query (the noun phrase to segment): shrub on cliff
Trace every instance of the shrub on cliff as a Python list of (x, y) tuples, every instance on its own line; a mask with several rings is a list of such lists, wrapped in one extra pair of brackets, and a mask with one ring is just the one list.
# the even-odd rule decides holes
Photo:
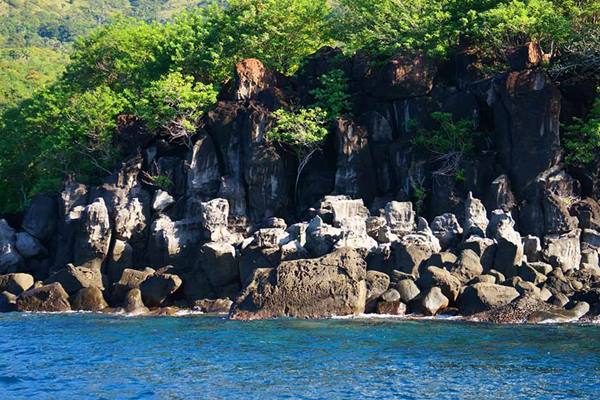
[(164, 131), (170, 140), (179, 139), (188, 139), (190, 134), (195, 131), (195, 127), (200, 117), (216, 102), (217, 92), (212, 85), (206, 85), (200, 82), (195, 82), (193, 77), (183, 75), (179, 72), (173, 72), (158, 80), (151, 83), (145, 90), (142, 97), (136, 104), (136, 114), (144, 120), (152, 131)]
[(303, 170), (312, 156), (320, 150), (328, 134), (327, 123), (328, 117), (328, 113), (317, 107), (312, 108), (304, 108), (294, 111), (289, 111), (281, 109), (273, 113), (275, 120), (272, 128), (267, 132), (266, 137), (270, 141), (286, 145), (295, 152), (299, 162), (296, 176), (295, 191), (297, 188), (299, 179)]
[(573, 123), (566, 127), (564, 141), (564, 146), (566, 151), (565, 158), (566, 162), (570, 164), (578, 164), (588, 166), (598, 159), (598, 154), (600, 151), (600, 97), (597, 97), (589, 114), (585, 119), (576, 119)]
[(473, 156), (476, 148), (476, 142), (479, 136), (475, 129), (474, 121), (469, 119), (462, 119), (455, 122), (450, 113), (434, 112), (431, 116), (433, 120), (437, 123), (437, 128), (429, 130), (423, 129), (418, 129), (412, 141), (414, 144), (423, 148), (434, 155), (435, 160), (442, 163), (441, 168), (435, 172), (443, 174), (453, 174), (459, 181), (461, 176), (460, 163), (466, 157)]
[(349, 93), (348, 80), (343, 70), (335, 69), (320, 76), (320, 86), (312, 91), (311, 93), (315, 99), (315, 106), (325, 111), (330, 119), (335, 119), (350, 111), (352, 106)]

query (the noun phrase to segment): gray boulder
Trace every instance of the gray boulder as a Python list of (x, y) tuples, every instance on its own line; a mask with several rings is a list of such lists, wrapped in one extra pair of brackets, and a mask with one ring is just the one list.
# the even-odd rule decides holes
[(3, 218), (0, 222), (0, 274), (15, 272), (19, 271), (23, 265), (24, 261), (21, 255), (16, 248), (16, 233)]
[(456, 265), (451, 269), (451, 273), (459, 279), (462, 284), (465, 284), (474, 278), (482, 274), (483, 274), (483, 268), (481, 264), (479, 256), (472, 250), (467, 249), (461, 252), (460, 256)]
[(420, 294), (420, 290), (414, 281), (410, 279), (406, 279), (399, 281), (396, 285), (396, 289), (400, 295), (400, 299), (402, 302), (407, 304), (416, 298)]
[(555, 268), (560, 268), (565, 272), (571, 270), (575, 270), (579, 269), (581, 261), (581, 256), (580, 237), (581, 231), (578, 229), (568, 233), (547, 235), (544, 238), (544, 243), (543, 258)]
[(385, 217), (387, 225), (389, 226), (394, 234), (401, 236), (409, 234), (415, 231), (415, 222), (416, 214), (413, 210), (413, 206), (411, 202), (401, 202), (393, 201), (386, 204), (385, 209)]
[(463, 250), (468, 249), (473, 250), (479, 257), (482, 266), (485, 272), (493, 269), (494, 265), (494, 261), (496, 253), (496, 242), (492, 239), (479, 237), (479, 236), (472, 235), (459, 245), (459, 250)]
[(431, 229), (434, 235), (440, 242), (442, 249), (447, 249), (456, 245), (462, 236), (463, 230), (454, 214), (447, 213), (442, 215), (441, 215), (434, 218), (431, 224)]
[(441, 311), (448, 307), (449, 303), (449, 299), (443, 294), (441, 289), (437, 287), (433, 287), (421, 298), (420, 305), (420, 309), (423, 314), (429, 316), (433, 316), (437, 314)]
[(43, 256), (47, 255), (47, 251), (41, 243), (33, 236), (26, 232), (20, 232), (16, 234), (16, 239), (15, 246), (17, 250), (22, 256), (26, 258), (30, 258), (38, 256)]
[(419, 268), (423, 262), (430, 258), (434, 252), (430, 241), (426, 236), (418, 234), (411, 234), (409, 235), (405, 235), (400, 241), (392, 243), (391, 251), (394, 264), (394, 268), (402, 272), (418, 276), (419, 272)]
[(459, 301), (459, 306), (463, 315), (468, 315), (484, 311), (503, 306), (510, 303), (519, 296), (519, 292), (515, 288), (511, 287), (488, 283), (478, 283), (466, 287), (460, 296)]
[(201, 203), (200, 213), (200, 217), (203, 230), (203, 238), (209, 241), (228, 241), (230, 237), (230, 234), (227, 228), (228, 224), (229, 210), (229, 204), (226, 199), (218, 198), (210, 201)]
[(232, 307), (231, 318), (245, 320), (271, 318), (287, 316), (302, 318), (321, 318), (336, 315), (352, 315), (364, 313), (367, 295), (366, 278), (366, 263), (358, 253), (351, 249), (340, 249), (332, 253), (317, 259), (299, 260), (282, 262), (276, 269), (270, 268), (256, 270), (251, 280)]
[(306, 241), (305, 248), (314, 256), (319, 257), (331, 252), (334, 246), (343, 236), (343, 232), (341, 228), (336, 228), (323, 222), (324, 221), (318, 216), (313, 218), (309, 224), (306, 231)]
[(169, 296), (173, 294), (181, 285), (182, 281), (180, 277), (173, 274), (158, 272), (148, 277), (141, 283), (139, 288), (141, 292), (143, 303), (152, 308), (161, 306)]
[(103, 199), (99, 198), (84, 208), (79, 207), (74, 211), (70, 213), (71, 223), (77, 227), (74, 239), (73, 248), (73, 264), (80, 266), (100, 270), (103, 262), (108, 254), (112, 233), (109, 212)]
[(376, 271), (367, 271), (366, 277), (367, 293), (366, 307), (367, 311), (371, 311), (373, 307), (377, 304), (378, 299), (388, 290), (390, 283), (390, 279), (388, 275), (382, 272)]
[(460, 280), (448, 271), (444, 269), (432, 266), (430, 266), (424, 270), (416, 284), (425, 291), (437, 286), (442, 292), (446, 298), (453, 302), (458, 298), (462, 286)]
[(474, 235), (481, 237), (485, 237), (486, 230), (489, 223), (486, 210), (483, 204), (480, 200), (473, 197), (472, 192), (469, 192), (465, 204), (465, 211), (464, 234), (467, 237)]
[(68, 265), (67, 267), (52, 274), (43, 284), (49, 284), (57, 282), (61, 284), (62, 288), (69, 294), (73, 294), (83, 288), (94, 287), (104, 290), (104, 287), (101, 274), (99, 270), (82, 267), (75, 267), (72, 265)]
[(18, 296), (18, 295), (34, 286), (34, 279), (31, 275), (23, 273), (11, 273), (13, 274), (0, 275), (0, 292), (6, 291)]
[(488, 229), (488, 236), (496, 240), (497, 244), (494, 262), (494, 268), (499, 271), (509, 276), (516, 274), (516, 267), (520, 266), (523, 260), (523, 256), (524, 252), (520, 234), (514, 228), (514, 221), (510, 215), (500, 210), (495, 210), (492, 215)]

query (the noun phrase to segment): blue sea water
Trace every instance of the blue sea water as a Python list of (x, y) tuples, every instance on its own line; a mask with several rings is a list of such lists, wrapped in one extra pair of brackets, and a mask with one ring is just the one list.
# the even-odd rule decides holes
[(334, 399), (340, 398), (373, 399), (396, 398), (419, 399), (508, 399), (512, 398), (591, 399), (600, 397), (600, 326), (571, 325), (499, 326), (430, 320), (415, 321), (370, 319), (308, 321), (289, 320), (242, 322), (207, 316), (138, 318), (89, 314), (2, 314), (0, 318), (0, 399)]

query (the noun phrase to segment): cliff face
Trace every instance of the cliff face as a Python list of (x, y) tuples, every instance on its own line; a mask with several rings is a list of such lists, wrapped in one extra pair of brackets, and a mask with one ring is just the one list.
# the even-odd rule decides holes
[[(69, 265), (99, 274), (104, 296), (111, 306), (122, 306), (126, 294), (144, 281), (153, 293), (153, 305), (178, 303), (192, 305), (200, 299), (235, 298), (256, 269), (277, 267), (284, 260), (322, 256), (343, 243), (361, 250), (371, 270), (380, 269), (390, 277), (395, 269), (418, 277), (420, 264), (446, 248), (458, 254), (472, 235), (495, 243), (504, 258), (494, 258), (485, 270), (506, 268), (508, 276), (519, 275), (512, 267), (522, 266), (523, 242), (514, 228), (527, 238), (529, 262), (543, 261), (565, 271), (589, 265), (598, 268), (597, 240), (600, 236), (599, 171), (566, 170), (561, 163), (560, 131), (561, 111), (564, 118), (585, 107), (586, 99), (573, 96), (571, 86), (560, 87), (544, 72), (531, 52), (516, 53), (511, 71), (485, 79), (477, 68), (478, 61), (468, 50), (455, 56), (451, 61), (440, 65), (424, 56), (399, 55), (376, 67), (359, 55), (346, 60), (337, 49), (326, 48), (315, 54), (295, 76), (287, 78), (265, 69), (258, 60), (245, 60), (236, 67), (236, 80), (222, 93), (218, 105), (209, 113), (191, 142), (181, 143), (146, 134), (136, 122), (123, 118), (116, 144), (127, 157), (121, 169), (96, 188), (68, 181), (60, 195), (36, 197), (16, 230), (3, 221), (1, 236), (0, 274), (23, 272), (50, 283)], [(351, 119), (338, 120), (324, 149), (311, 158), (295, 186), (298, 159), (284, 148), (267, 142), (264, 135), (274, 121), (270, 113), (283, 105), (312, 103), (311, 90), (318, 86), (319, 76), (333, 69), (342, 69), (349, 78), (355, 113)], [(416, 126), (433, 128), (432, 112), (452, 113), (454, 119), (471, 118), (486, 138), (480, 154), (459, 160), (462, 177), (443, 172), (443, 161), (424, 153), (411, 143)], [(431, 229), (421, 226), (420, 233), (430, 232), (442, 245), (405, 237), (418, 231), (412, 210), (391, 201), (414, 201), (417, 188), (429, 193), (419, 213), (434, 220)], [(484, 210), (479, 220), (511, 218), (507, 234), (498, 222), (490, 234), (465, 209)], [(72, 297), (86, 287), (71, 269), (68, 278), (79, 282), (66, 292)], [(152, 183), (151, 176), (166, 176), (173, 183), (163, 191)], [(365, 206), (343, 198), (320, 202), (326, 195), (343, 195), (363, 201)], [(290, 225), (319, 215), (319, 221), (312, 220), (307, 240), (306, 225)], [(147, 267), (157, 270), (132, 280), (127, 277)], [(405, 231), (398, 227), (401, 219), (412, 218)], [(396, 250), (390, 262), (383, 245)], [(483, 262), (484, 248), (478, 244), (477, 258)], [(445, 293), (453, 305), (457, 296)], [(149, 298), (142, 285), (141, 297)]]

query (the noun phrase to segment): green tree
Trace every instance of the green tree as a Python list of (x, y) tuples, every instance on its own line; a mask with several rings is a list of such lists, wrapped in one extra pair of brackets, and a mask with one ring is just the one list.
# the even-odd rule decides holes
[(325, 111), (330, 119), (335, 119), (350, 111), (352, 106), (349, 93), (348, 80), (343, 70), (335, 69), (320, 76), (320, 87), (314, 89), (311, 93), (315, 99), (315, 106)]
[[(575, 119), (572, 124), (568, 125), (565, 130), (563, 141), (566, 152), (565, 157), (566, 162), (570, 164), (580, 164), (586, 166), (593, 164), (598, 158), (598, 154), (600, 150), (600, 97), (596, 97), (595, 101), (591, 110), (585, 119)], [(598, 91), (600, 94), (600, 87)]]
[(173, 72), (152, 83), (145, 89), (143, 97), (136, 106), (136, 113), (147, 123), (149, 128), (155, 131), (162, 130), (166, 132), (170, 139), (188, 139), (195, 129), (196, 124), (201, 116), (216, 102), (217, 92), (212, 85), (206, 85), (199, 82), (194, 83), (194, 78), (190, 76), (184, 76), (179, 72)]
[(313, 155), (322, 148), (324, 142), (328, 134), (327, 123), (328, 115), (324, 110), (318, 108), (302, 108), (296, 111), (289, 111), (281, 109), (272, 114), (275, 119), (273, 127), (266, 134), (267, 140), (288, 146), (296, 155), (299, 162), (297, 170), (294, 192), (294, 198), (296, 198), (298, 185), (301, 174), (304, 169)]

